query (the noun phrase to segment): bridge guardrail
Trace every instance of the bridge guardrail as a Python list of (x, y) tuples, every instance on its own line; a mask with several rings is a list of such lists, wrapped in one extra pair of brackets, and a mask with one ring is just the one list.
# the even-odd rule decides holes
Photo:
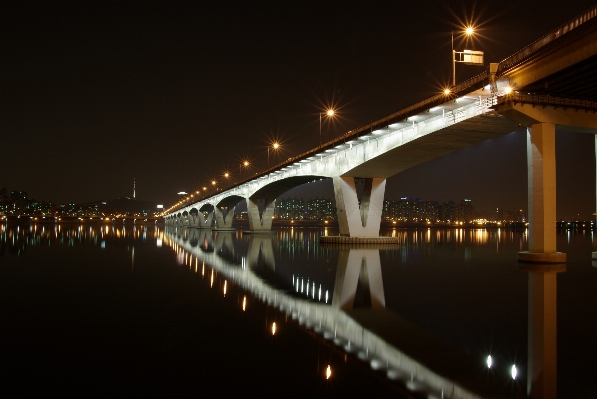
[(597, 101), (560, 97), (545, 95), (528, 94), (518, 93), (512, 93), (510, 94), (499, 97), (496, 104), (517, 103), (539, 105), (547, 105), (559, 107), (583, 109), (586, 110), (592, 110), (593, 112), (597, 112)]
[(544, 48), (555, 40), (570, 32), (597, 17), (597, 4), (578, 16), (562, 25), (541, 38), (532, 43), (503, 60), (499, 63), (498, 74), (499, 75), (517, 65), (540, 50)]

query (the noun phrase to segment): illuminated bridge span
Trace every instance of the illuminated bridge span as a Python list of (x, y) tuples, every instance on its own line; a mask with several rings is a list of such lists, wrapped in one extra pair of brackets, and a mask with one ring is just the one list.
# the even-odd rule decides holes
[[(565, 263), (565, 254), (556, 252), (555, 130), (571, 130), (597, 134), (597, 80), (594, 75), (597, 68), (597, 5), (589, 10), (499, 63), (491, 64), (485, 72), (452, 88), (448, 95), (437, 95), (379, 120), (277, 165), (256, 176), (209, 197), (189, 201), (165, 214), (166, 225), (211, 228), (214, 214), (217, 228), (230, 228), (236, 204), (246, 201), (251, 232), (270, 231), (276, 198), (293, 187), (324, 178), (332, 178), (333, 182), (341, 237), (379, 237), (379, 232), (386, 179), (420, 163), (497, 136), (511, 132), (522, 126), (527, 127), (529, 214), (529, 251), (519, 254), (520, 261)], [(355, 178), (365, 179), (365, 188), (360, 203), (355, 190)]]

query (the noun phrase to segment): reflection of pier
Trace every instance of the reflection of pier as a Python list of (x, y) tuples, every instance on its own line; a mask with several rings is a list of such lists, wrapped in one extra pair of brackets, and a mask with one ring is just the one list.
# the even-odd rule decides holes
[[(401, 381), (410, 389), (428, 397), (463, 398), (494, 397), (510, 397), (512, 386), (505, 378), (486, 378), (489, 374), (483, 366), (485, 360), (474, 357), (454, 348), (402, 317), (385, 308), (385, 301), (379, 248), (363, 247), (358, 248), (340, 247), (336, 278), (331, 306), (304, 298), (299, 298), (269, 285), (252, 270), (258, 259), (263, 258), (268, 268), (275, 269), (271, 236), (250, 235), (246, 268), (217, 255), (221, 248), (232, 250), (232, 234), (216, 235), (213, 253), (204, 251), (200, 243), (208, 241), (206, 237), (193, 248), (190, 240), (185, 240), (172, 234), (177, 229), (167, 228), (165, 242), (179, 253), (187, 252), (189, 267), (198, 260), (214, 268), (226, 278), (254, 294), (257, 298), (285, 312), (307, 328), (311, 328), (368, 363), (374, 369), (385, 372), (389, 378)], [(556, 378), (555, 359), (555, 294), (556, 272), (552, 269), (543, 271), (534, 267), (529, 276), (529, 341), (528, 390), (531, 397), (555, 397)], [(359, 289), (365, 300), (365, 307), (353, 307)]]
[(357, 287), (360, 287), (363, 293), (365, 304), (373, 308), (385, 307), (385, 300), (381, 270), (381, 266), (379, 253), (379, 249), (361, 248), (350, 249), (346, 248), (340, 250), (332, 305), (343, 310), (351, 309), (354, 303)]
[(530, 398), (552, 399), (557, 397), (557, 299), (557, 273), (566, 271), (566, 264), (554, 265), (546, 265), (535, 264), (531, 265), (522, 265), (520, 268), (529, 272), (528, 289), (528, 361), (527, 392)]
[(275, 271), (275, 260), (273, 250), (271, 235), (249, 235), (249, 246), (247, 256), (247, 267), (251, 269), (255, 267), (258, 264), (260, 253), (267, 268)]

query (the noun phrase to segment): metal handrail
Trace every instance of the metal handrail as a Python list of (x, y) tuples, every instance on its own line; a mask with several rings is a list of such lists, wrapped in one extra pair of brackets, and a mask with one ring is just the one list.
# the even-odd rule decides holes
[(545, 46), (552, 42), (558, 38), (579, 27), (597, 16), (597, 4), (583, 13), (562, 25), (541, 38), (530, 44), (503, 60), (499, 63), (498, 74), (502, 73)]
[(597, 101), (562, 97), (558, 97), (546, 95), (516, 93), (512, 93), (498, 98), (498, 104), (509, 103), (507, 102), (520, 103), (524, 103), (542, 105), (553, 105), (567, 107), (573, 107), (585, 109), (591, 109), (597, 112)]

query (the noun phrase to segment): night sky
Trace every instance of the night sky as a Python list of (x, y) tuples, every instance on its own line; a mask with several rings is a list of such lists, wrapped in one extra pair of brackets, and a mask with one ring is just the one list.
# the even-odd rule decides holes
[[(457, 37), (455, 49), (485, 50), (485, 62), (498, 62), (595, 4), (595, 0), (547, 1), (419, 1), (379, 2), (310, 1), (164, 2), (0, 2), (0, 188), (28, 191), (30, 198), (58, 203), (106, 200), (132, 195), (133, 177), (137, 183), (137, 198), (171, 205), (179, 191), (192, 191), (228, 171), (237, 179), (241, 161), (247, 157), (251, 162), (250, 174), (266, 168), (268, 143), (276, 139), (282, 143), (282, 150), (272, 156), (272, 163), (306, 151), (319, 143), (319, 113), (332, 105), (339, 115), (322, 126), (325, 141), (436, 94), (449, 82), (451, 71), (450, 30), (461, 30), (470, 20), (479, 28), (473, 43)], [(512, 210), (527, 209), (525, 131), (520, 131), (461, 150), (411, 169), (389, 179), (386, 200), (405, 196), (438, 201), (471, 199), (479, 212), (501, 207)], [(590, 218), (595, 209), (595, 150), (593, 134), (557, 133), (558, 218)], [(298, 197), (332, 196), (330, 181), (286, 193)], [(457, 65), (458, 82), (482, 72), (479, 67)]]

